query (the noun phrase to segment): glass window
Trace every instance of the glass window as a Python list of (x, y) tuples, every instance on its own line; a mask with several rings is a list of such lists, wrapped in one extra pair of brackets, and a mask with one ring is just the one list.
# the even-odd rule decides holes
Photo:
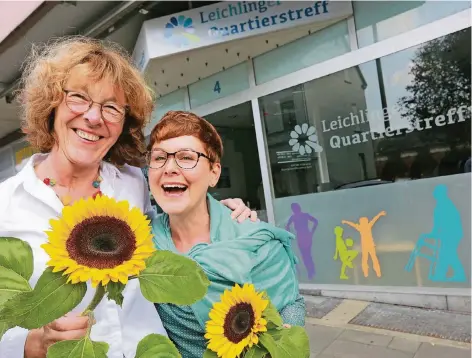
[(336, 24), (299, 39), (256, 57), (253, 60), (256, 79), (256, 83), (260, 84), (293, 72), (344, 54), (350, 51), (350, 45), (347, 25), (347, 21), (342, 21)]
[(302, 263), (299, 268), (300, 281), (317, 283), (403, 286), (470, 287), (468, 275), (470, 271), (471, 191), (471, 33), (469, 28), (387, 56), (264, 97), (259, 100), (266, 133), (275, 196), (274, 205), (276, 224), (296, 234), (297, 251)]
[(249, 80), (248, 63), (244, 62), (189, 85), (189, 92), (191, 109), (199, 106), (244, 90), (249, 88)]
[(358, 38), (358, 44), (360, 48), (386, 39), (400, 34), (469, 8), (471, 5), (470, 1), (353, 1), (354, 14)]
[(403, 179), (415, 179), (461, 173), (466, 169), (470, 146), (470, 28), (356, 67), (351, 68), (260, 98), (260, 104), (267, 134), (275, 197), (281, 197), (350, 187), (356, 182), (374, 179), (394, 182)]
[(145, 130), (145, 135), (149, 135), (153, 128), (160, 120), (164, 114), (171, 110), (185, 110), (185, 96), (186, 88), (183, 88), (176, 91), (170, 93), (158, 98), (156, 101), (156, 107), (152, 114), (151, 120)]
[(257, 144), (251, 103), (247, 102), (212, 114), (205, 117), (209, 122), (213, 124), (222, 138), (224, 149), (223, 157), (221, 162), (222, 170), (220, 178), (216, 187), (211, 189), (210, 193), (219, 200), (234, 197), (243, 199), (247, 206), (257, 211), (259, 219), (267, 221), (266, 207), (264, 197)]

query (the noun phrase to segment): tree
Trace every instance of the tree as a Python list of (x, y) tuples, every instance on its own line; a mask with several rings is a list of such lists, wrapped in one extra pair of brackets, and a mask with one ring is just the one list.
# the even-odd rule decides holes
[[(400, 112), (402, 116), (408, 118), (413, 126), (418, 120), (437, 116), (441, 114), (446, 116), (449, 109), (463, 105), (470, 106), (471, 98), (471, 35), (470, 28), (427, 42), (418, 49), (412, 62), (410, 73), (413, 77), (412, 83), (405, 88), (410, 94), (399, 99)], [(415, 132), (424, 143), (439, 142), (452, 145), (459, 143), (470, 143), (470, 111), (464, 111), (465, 122), (455, 124), (442, 127), (435, 127), (434, 122), (431, 122), (433, 128), (427, 131)]]

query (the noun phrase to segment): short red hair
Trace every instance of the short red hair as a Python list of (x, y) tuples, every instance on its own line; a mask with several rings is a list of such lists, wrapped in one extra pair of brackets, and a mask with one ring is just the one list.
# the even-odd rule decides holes
[(148, 148), (150, 151), (155, 143), (182, 136), (193, 136), (199, 139), (203, 144), (208, 156), (212, 163), (220, 162), (223, 152), (223, 144), (220, 136), (212, 124), (202, 118), (191, 112), (185, 111), (168, 111), (157, 124), (153, 129), (150, 135), (150, 142)]

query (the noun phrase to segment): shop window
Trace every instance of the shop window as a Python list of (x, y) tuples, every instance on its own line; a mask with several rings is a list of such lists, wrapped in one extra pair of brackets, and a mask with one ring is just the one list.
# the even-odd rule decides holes
[(260, 103), (265, 124), (270, 156), (275, 197), (280, 197), (333, 190), (356, 186), (352, 183), (369, 180), (392, 182), (463, 173), (470, 167), (470, 28), (391, 55), (300, 85), (261, 98)]
[(254, 58), (254, 66), (256, 81), (257, 84), (261, 84), (282, 76), (341, 55), (350, 51), (350, 45), (347, 25), (347, 21), (343, 21), (287, 44)]
[(359, 47), (364, 47), (416, 28), (467, 9), (471, 6), (470, 1), (353, 1), (353, 7), (358, 39), (358, 43)]
[(408, 49), (264, 97), (259, 100), (267, 139), (272, 175), (276, 224), (296, 234), (295, 249), (301, 263), (297, 269), (302, 283), (391, 286), (470, 287), (471, 149), (471, 34), (469, 28)]

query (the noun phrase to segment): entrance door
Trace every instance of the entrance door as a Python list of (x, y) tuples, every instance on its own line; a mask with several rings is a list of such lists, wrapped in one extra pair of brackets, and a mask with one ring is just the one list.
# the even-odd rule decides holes
[(224, 150), (222, 161), (222, 172), (218, 185), (210, 191), (213, 196), (219, 200), (227, 198), (239, 198), (243, 199), (248, 207), (257, 211), (259, 219), (267, 221), (266, 209), (260, 166), (259, 155), (257, 147), (251, 103), (247, 102), (209, 115), (205, 117), (217, 130), (221, 137), (223, 142)]

